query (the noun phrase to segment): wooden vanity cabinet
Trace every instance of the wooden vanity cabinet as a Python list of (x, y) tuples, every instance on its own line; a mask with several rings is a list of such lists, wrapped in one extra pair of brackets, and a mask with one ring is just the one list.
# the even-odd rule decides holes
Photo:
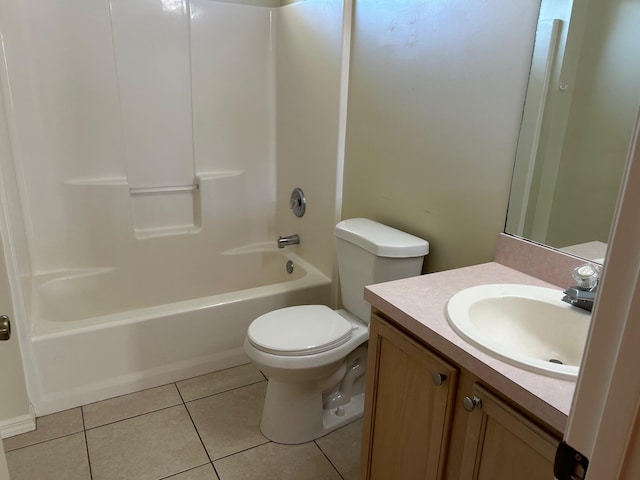
[(472, 412), (466, 412), (468, 416), (461, 467), (460, 479), (488, 480), (501, 479), (533, 480), (546, 479), (553, 479), (553, 463), (559, 440), (508, 405), (488, 390), (478, 384), (474, 384), (471, 394), (467, 400), (466, 407), (474, 406)]
[(361, 479), (383, 480), (404, 479), (439, 479), (444, 478), (447, 445), (452, 417), (458, 373), (455, 367), (391, 326), (375, 315), (370, 325), (369, 350), (365, 398), (364, 430), (361, 463)]
[(434, 353), (422, 344), (393, 326), (378, 314), (373, 313), (370, 328), (369, 351), (361, 463), (361, 479), (408, 480), (472, 479), (521, 480), (553, 478), (553, 460), (559, 439), (485, 387), (474, 376)]

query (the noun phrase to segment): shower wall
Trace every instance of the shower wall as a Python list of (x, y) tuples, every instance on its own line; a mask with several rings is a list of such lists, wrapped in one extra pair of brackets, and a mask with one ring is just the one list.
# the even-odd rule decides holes
[[(28, 254), (18, 260), (24, 276), (67, 273), (82, 269), (117, 267), (142, 257), (161, 262), (169, 256), (207, 255), (240, 245), (273, 240), (279, 234), (302, 233), (301, 251), (325, 273), (331, 275), (330, 237), (336, 218), (336, 178), (342, 32), (342, 2), (313, 0), (274, 7), (274, 1), (147, 0), (21, 0), (0, 5), (0, 18), (6, 67), (2, 76)], [(308, 193), (309, 209), (304, 219), (295, 219), (286, 206), (289, 192), (296, 185)]]
[[(281, 8), (277, 17), (276, 66), (277, 131), (276, 152), (277, 164), (276, 223), (279, 229), (278, 234), (299, 234), (301, 238), (300, 254), (331, 278), (334, 246), (333, 228), (340, 215), (336, 201), (337, 195), (341, 195), (341, 189), (335, 190), (342, 169), (335, 161), (340, 157), (339, 146), (341, 134), (339, 123), (340, 110), (347, 108), (340, 98), (341, 81), (346, 83), (347, 64), (342, 72), (342, 52), (343, 0), (301, 2)], [(300, 219), (292, 215), (288, 207), (289, 194), (294, 187), (302, 187), (308, 200), (307, 214)]]

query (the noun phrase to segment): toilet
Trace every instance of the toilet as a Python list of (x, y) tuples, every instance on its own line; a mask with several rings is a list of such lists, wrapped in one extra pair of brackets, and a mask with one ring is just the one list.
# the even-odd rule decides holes
[(368, 219), (355, 218), (339, 222), (335, 228), (339, 275), (344, 309), (333, 310), (323, 305), (301, 305), (274, 310), (255, 319), (249, 326), (244, 344), (245, 353), (268, 378), (267, 390), (260, 427), (264, 436), (277, 443), (296, 444), (307, 442), (320, 437), (362, 416), (364, 404), (364, 385), (367, 357), (368, 326), (370, 318), (370, 305), (363, 300), (364, 286), (419, 275), (429, 246), (425, 240)]

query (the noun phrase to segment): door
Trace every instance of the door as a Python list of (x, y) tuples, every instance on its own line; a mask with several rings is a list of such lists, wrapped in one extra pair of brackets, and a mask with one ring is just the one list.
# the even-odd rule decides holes
[[(0, 341), (0, 420), (13, 419), (29, 413), (29, 400), (27, 394), (20, 350), (16, 333), (14, 328), (9, 339), (5, 341)], [(2, 237), (0, 234), (0, 315), (8, 315), (10, 323), (13, 316), (13, 307), (3, 247)], [(9, 480), (9, 475), (1, 440), (0, 443), (0, 480)]]
[(0, 439), (0, 480), (9, 480), (9, 475), (5, 457), (3, 445), (2, 447), (2, 442)]
[(640, 328), (640, 225), (637, 208), (640, 204), (640, 120), (636, 124), (635, 140), (631, 147), (626, 176), (619, 198), (602, 280), (593, 314), (590, 334), (583, 360), (565, 436), (565, 442), (589, 462), (585, 472), (582, 465), (569, 465), (566, 471), (557, 471), (557, 477), (561, 480), (570, 478), (587, 479), (615, 478), (623, 480), (639, 478), (640, 464), (640, 375), (638, 377)]

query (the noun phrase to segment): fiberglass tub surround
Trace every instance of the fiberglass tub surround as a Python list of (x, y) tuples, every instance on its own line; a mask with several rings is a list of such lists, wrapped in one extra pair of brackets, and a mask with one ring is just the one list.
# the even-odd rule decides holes
[[(314, 0), (278, 7), (276, 2), (250, 2), (123, 0), (77, 2), (62, 0), (7, 5), (9, 20), (3, 33), (8, 81), (4, 95), (12, 101), (8, 112), (29, 255), (16, 259), (24, 276), (25, 319), (21, 334), (31, 397), (38, 415), (247, 361), (241, 346), (249, 321), (267, 311), (299, 303), (330, 303), (337, 162), (337, 152), (342, 44), (342, 1)], [(302, 220), (292, 216), (287, 207), (288, 194), (299, 185), (317, 205)], [(294, 231), (300, 234), (301, 243), (282, 253), (275, 250), (276, 237)], [(286, 260), (294, 260), (294, 273), (286, 274)]]

